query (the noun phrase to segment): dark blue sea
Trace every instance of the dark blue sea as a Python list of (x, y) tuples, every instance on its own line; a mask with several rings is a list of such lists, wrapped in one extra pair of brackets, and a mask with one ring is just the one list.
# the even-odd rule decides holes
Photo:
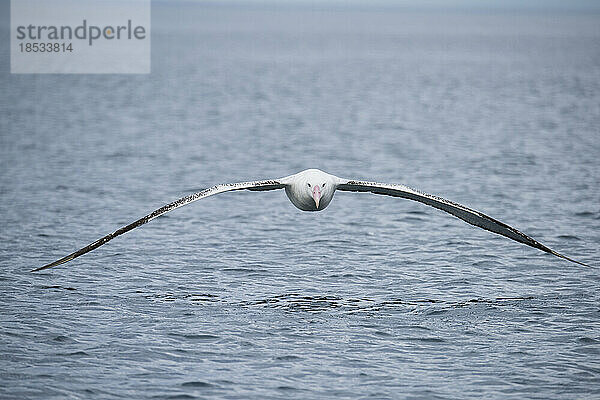
[[(1, 399), (470, 399), (600, 399), (600, 14), (581, 10), (426, 8), (361, 4), (155, 2), (152, 9), (152, 73), (148, 75), (10, 75), (8, 57), (8, 3), (3, 1), (0, 77), (0, 392)], [(342, 177), (404, 184), (465, 204), (513, 226), (560, 252), (592, 266), (583, 267), (471, 226), (443, 212), (408, 200), (340, 191), (324, 212), (308, 213), (295, 209), (282, 191), (225, 193), (182, 207), (67, 264), (38, 273), (30, 270), (55, 260), (173, 200), (218, 183), (280, 177), (314, 167)]]

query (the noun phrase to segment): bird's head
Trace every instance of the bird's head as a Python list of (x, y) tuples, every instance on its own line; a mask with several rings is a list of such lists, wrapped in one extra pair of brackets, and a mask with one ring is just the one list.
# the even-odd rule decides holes
[(325, 209), (332, 200), (336, 187), (337, 182), (336, 177), (319, 170), (314, 169), (310, 169), (297, 174), (292, 181), (288, 190), (286, 187), (286, 192), (294, 205), (304, 211), (319, 211)]

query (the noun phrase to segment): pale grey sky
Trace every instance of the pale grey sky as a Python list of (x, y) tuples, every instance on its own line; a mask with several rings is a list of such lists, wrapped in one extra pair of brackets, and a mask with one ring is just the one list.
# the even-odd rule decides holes
[[(456, 0), (452, 1), (444, 0), (217, 0), (182, 0), (189, 2), (197, 2), (221, 4), (249, 4), (256, 5), (265, 4), (281, 6), (291, 5), (326, 6), (342, 7), (347, 6), (371, 8), (372, 7), (396, 7), (416, 9), (446, 9), (469, 10), (512, 10), (517, 11), (521, 10), (560, 11), (584, 11), (600, 12), (600, 1), (596, 0)], [(154, 0), (162, 2), (169, 0)]]

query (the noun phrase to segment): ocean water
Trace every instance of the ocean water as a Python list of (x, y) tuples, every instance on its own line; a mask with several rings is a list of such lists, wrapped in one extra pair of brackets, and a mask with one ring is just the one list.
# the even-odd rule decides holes
[[(0, 399), (48, 398), (405, 399), (600, 399), (600, 15), (592, 13), (480, 11), (299, 5), (244, 6), (184, 3), (153, 4), (151, 75), (10, 75), (6, 45), (2, 48), (0, 85)], [(508, 223), (558, 251), (596, 267), (587, 269), (471, 226), (437, 210), (406, 200), (356, 193), (338, 193), (327, 210), (312, 214), (295, 210), (282, 191), (226, 193), (173, 211), (67, 264), (35, 274), (28, 271), (59, 258), (173, 200), (214, 184), (285, 176), (307, 168), (319, 168), (342, 177), (401, 183), (457, 201)], [(2, 12), (2, 43), (7, 43), (7, 14)]]

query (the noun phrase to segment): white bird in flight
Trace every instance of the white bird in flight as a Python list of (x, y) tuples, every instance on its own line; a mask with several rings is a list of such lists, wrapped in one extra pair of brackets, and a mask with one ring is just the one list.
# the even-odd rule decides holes
[(243, 190), (262, 191), (284, 189), (291, 202), (299, 209), (305, 211), (321, 211), (329, 205), (336, 191), (365, 192), (403, 198), (417, 201), (449, 213), (472, 225), (476, 226), (538, 249), (575, 263), (586, 266), (585, 264), (560, 254), (514, 228), (507, 225), (480, 212), (437, 196), (424, 193), (400, 184), (386, 184), (345, 179), (329, 174), (317, 169), (308, 169), (293, 175), (278, 179), (226, 184), (217, 185), (174, 201), (131, 223), (56, 261), (33, 270), (33, 272), (53, 267), (67, 262), (99, 247), (116, 237), (142, 225), (172, 210), (204, 198), (224, 192)]

